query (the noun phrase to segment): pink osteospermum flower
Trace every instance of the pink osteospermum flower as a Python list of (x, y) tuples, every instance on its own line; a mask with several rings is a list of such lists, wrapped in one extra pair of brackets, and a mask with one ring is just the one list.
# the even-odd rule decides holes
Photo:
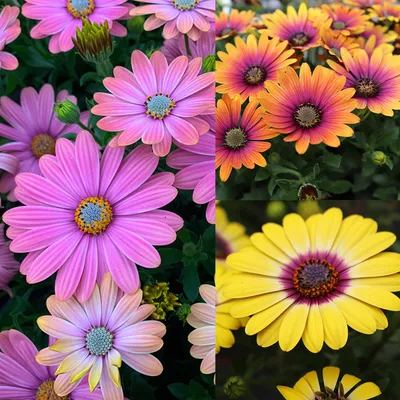
[(136, 264), (146, 268), (157, 268), (162, 261), (154, 245), (166, 245), (175, 241), (177, 232), (183, 225), (182, 219), (174, 213), (158, 209), (173, 201), (178, 192), (173, 186), (175, 176), (171, 173), (162, 173), (151, 176), (157, 167), (159, 159), (152, 152), (150, 146), (138, 146), (123, 160), (124, 148), (112, 148), (108, 146), (101, 157), (97, 144), (89, 132), (83, 131), (77, 135), (75, 144), (63, 138), (56, 142), (56, 156), (45, 155), (40, 159), (39, 166), (43, 176), (30, 173), (20, 173), (16, 178), (16, 198), (26, 206), (11, 209), (4, 214), (3, 219), (10, 227), (6, 234), (12, 239), (11, 250), (17, 253), (29, 253), (22, 263), (20, 271), (26, 275), (28, 283), (36, 283), (44, 280), (58, 271), (55, 286), (56, 297), (67, 301), (75, 292), (77, 298), (83, 302), (88, 299), (95, 285), (96, 279), (100, 279), (109, 270), (118, 286), (127, 293), (135, 293), (140, 285)]
[(66, 52), (72, 49), (74, 45), (71, 38), (76, 36), (76, 32), (77, 28), (82, 29), (82, 18), (86, 18), (93, 23), (102, 23), (107, 20), (109, 24), (111, 34), (115, 36), (123, 37), (127, 35), (127, 29), (116, 20), (128, 19), (129, 12), (134, 6), (127, 3), (127, 0), (27, 0), (22, 7), (22, 14), (28, 18), (41, 21), (30, 31), (31, 38), (40, 39), (50, 36), (49, 49), (52, 53)]
[(166, 156), (170, 150), (172, 139), (181, 144), (192, 145), (198, 143), (199, 137), (208, 131), (209, 125), (198, 115), (214, 113), (214, 98), (215, 94), (214, 83), (214, 73), (200, 74), (202, 66), (202, 58), (197, 58), (189, 62), (188, 58), (184, 56), (178, 57), (169, 66), (165, 57), (160, 51), (154, 52), (149, 60), (143, 52), (137, 50), (132, 53), (132, 67), (133, 73), (122, 67), (115, 67), (114, 72), (115, 78), (107, 78), (103, 80), (104, 86), (112, 93), (95, 93), (94, 98), (98, 104), (92, 108), (91, 113), (105, 117), (97, 123), (98, 127), (106, 131), (123, 131), (111, 141), (111, 146), (124, 146), (132, 144), (141, 139), (143, 143), (152, 145), (154, 153), (159, 156)]
[[(38, 92), (32, 87), (24, 88), (21, 92), (21, 106), (6, 96), (0, 97), (0, 115), (8, 124), (0, 124), (0, 136), (12, 141), (0, 146), (0, 151), (15, 156), (20, 162), (18, 172), (30, 172), (40, 174), (39, 163), (40, 158), (46, 154), (54, 154), (56, 140), (68, 133), (77, 133), (82, 129), (77, 125), (68, 125), (59, 121), (53, 109), (56, 102), (68, 99), (76, 104), (77, 100), (74, 96), (70, 96), (66, 90), (60, 91), (56, 97), (53, 87), (46, 83)], [(0, 193), (9, 193), (8, 197), (9, 201), (15, 201), (14, 189), (15, 187), (14, 174), (7, 171), (0, 179)], [(81, 121), (86, 122), (88, 118), (88, 112), (81, 114)]]
[[(14, 330), (0, 332), (0, 399), (39, 400), (46, 400), (50, 399), (59, 400), (65, 400), (64, 398), (58, 397), (54, 391), (55, 371), (56, 367), (46, 367), (38, 364), (35, 358), (38, 353), (37, 349), (30, 339), (18, 331)], [(100, 390), (101, 389), (97, 389), (91, 394), (86, 380), (81, 380), (70, 394), (67, 400), (104, 400)]]
[(9, 248), (9, 243), (5, 241), (4, 234), (4, 224), (0, 224), (0, 290), (4, 290), (12, 297), (12, 293), (8, 285), (8, 284), (12, 278), (16, 275), (19, 269), (20, 263), (16, 261), (13, 254)]
[(211, 23), (215, 21), (215, 0), (137, 0), (141, 3), (150, 3), (145, 5), (134, 8), (130, 12), (131, 16), (153, 14), (145, 21), (144, 28), (147, 32), (158, 28), (164, 25), (163, 32), (164, 39), (170, 39), (178, 35), (179, 33), (186, 34), (193, 40), (198, 40), (201, 32), (205, 32), (209, 31), (211, 27)]
[(123, 400), (123, 394), (120, 378), (119, 369), (123, 361), (132, 368), (145, 375), (156, 376), (162, 373), (163, 367), (159, 360), (150, 354), (159, 350), (163, 345), (162, 338), (166, 332), (165, 325), (158, 321), (145, 321), (155, 310), (154, 305), (141, 305), (142, 291), (140, 290), (133, 294), (126, 294), (118, 300), (118, 287), (113, 281), (110, 273), (105, 273), (100, 285), (95, 285), (93, 292), (88, 301), (82, 304), (74, 297), (65, 302), (57, 300), (55, 296), (51, 296), (47, 301), (47, 306), (52, 316), (42, 316), (37, 321), (40, 328), (46, 333), (58, 339), (52, 346), (41, 351), (36, 358), (39, 363), (48, 366), (57, 366), (55, 386), (56, 393), (60, 396), (65, 396), (72, 392), (87, 373), (91, 392), (100, 384), (104, 400)]
[(163, 45), (160, 50), (165, 56), (169, 64), (176, 58), (183, 55), (188, 57), (189, 60), (192, 60), (193, 58), (200, 57), (203, 59), (212, 54), (215, 54), (215, 30), (211, 30), (207, 32), (201, 33), (199, 39), (196, 41), (189, 39), (189, 46), (191, 54), (190, 57), (187, 53), (184, 34), (180, 34), (175, 37), (171, 39), (165, 40)]
[(188, 338), (189, 342), (193, 345), (190, 351), (192, 356), (198, 359), (202, 359), (200, 369), (203, 374), (210, 374), (215, 373), (215, 332), (216, 294), (215, 287), (207, 284), (200, 285), (200, 294), (206, 303), (197, 303), (191, 306), (191, 312), (187, 318), (187, 322), (196, 329), (189, 334)]
[(215, 121), (210, 121), (214, 118), (210, 117), (209, 122), (212, 129), (206, 134), (200, 137), (199, 144), (192, 146), (187, 146), (181, 145), (179, 149), (174, 151), (167, 156), (167, 164), (172, 168), (180, 170), (176, 175), (174, 184), (178, 189), (189, 190), (193, 190), (193, 201), (198, 204), (207, 204), (206, 219), (211, 224), (215, 224), (215, 132)]
[(5, 6), (2, 10), (0, 14), (0, 70), (15, 70), (19, 64), (17, 58), (13, 55), (5, 51), (4, 50), (6, 45), (14, 41), (21, 33), (20, 22), (17, 18), (19, 14), (19, 8), (17, 7)]

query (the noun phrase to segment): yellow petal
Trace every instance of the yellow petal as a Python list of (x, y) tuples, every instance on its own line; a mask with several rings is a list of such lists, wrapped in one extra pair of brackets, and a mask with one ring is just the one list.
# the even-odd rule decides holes
[(351, 268), (349, 268), (347, 272), (351, 278), (361, 278), (383, 276), (387, 275), (391, 275), (395, 273), (400, 272), (400, 254), (391, 252), (385, 252), (372, 257), (365, 261), (358, 264)]
[(298, 255), (308, 254), (310, 247), (310, 242), (308, 230), (305, 222), (303, 218), (298, 214), (293, 213), (285, 216), (283, 220), (283, 226), (286, 236), (289, 240), (296, 251)]
[(371, 314), (370, 309), (365, 303), (358, 300), (352, 297), (345, 295), (335, 297), (334, 302), (339, 308), (343, 314), (345, 318), (348, 325), (355, 330), (365, 334), (373, 334), (377, 328), (375, 319), (373, 315)]
[(294, 389), (301, 393), (308, 399), (312, 399), (315, 397), (315, 393), (312, 389), (307, 380), (303, 377), (295, 384)]
[(101, 375), (103, 366), (103, 362), (102, 357), (98, 357), (94, 363), (92, 368), (90, 371), (89, 376), (89, 380), (90, 392), (93, 392), (95, 388), (96, 388), (100, 380)]
[(330, 251), (341, 226), (342, 222), (342, 211), (338, 208), (331, 208), (325, 212), (320, 220), (317, 228), (316, 241), (316, 246), (319, 252)]
[(249, 335), (253, 335), (259, 332), (273, 322), (277, 318), (291, 305), (292, 305), (295, 299), (291, 297), (284, 299), (278, 303), (256, 314), (251, 317), (246, 325), (245, 332)]
[(217, 233), (220, 232), (222, 232), (224, 228), (225, 228), (229, 221), (228, 220), (226, 211), (221, 207), (217, 206), (216, 209), (216, 229)]
[(307, 381), (314, 392), (321, 391), (318, 375), (316, 371), (311, 371), (305, 375), (304, 376), (304, 377)]
[(311, 216), (306, 220), (306, 224), (308, 229), (310, 241), (310, 248), (311, 252), (315, 253), (317, 249), (316, 247), (317, 235), (317, 228), (322, 217), (322, 214), (315, 214)]
[(95, 357), (89, 357), (83, 362), (75, 369), (71, 375), (70, 380), (71, 383), (77, 382), (78, 380), (82, 379), (91, 368), (95, 360)]
[(278, 247), (291, 259), (297, 257), (297, 253), (288, 239), (282, 226), (274, 223), (267, 223), (262, 226), (262, 230), (267, 238), (271, 241)]
[(85, 340), (82, 338), (76, 338), (72, 337), (70, 338), (63, 338), (56, 341), (53, 345), (49, 347), (50, 350), (61, 353), (70, 353), (79, 349), (85, 346)]
[(337, 306), (332, 302), (328, 302), (326, 303), (320, 303), (319, 307), (321, 314), (323, 322), (324, 328), (324, 336), (326, 344), (334, 350), (338, 350), (346, 345), (348, 337), (348, 329), (346, 321), (343, 315)]
[(235, 339), (233, 333), (228, 329), (222, 327), (217, 324), (216, 327), (216, 341), (219, 346), (225, 348), (230, 348), (234, 345)]
[(268, 326), (257, 334), (257, 344), (262, 347), (268, 347), (273, 345), (278, 342), (279, 338), (279, 331), (283, 321), (287, 313), (293, 306), (293, 304), (273, 322)]
[(232, 315), (217, 312), (216, 315), (216, 324), (217, 324), (227, 329), (234, 330), (236, 330), (240, 328), (240, 322), (236, 319), (231, 316)]
[(251, 243), (260, 251), (272, 258), (284, 264), (289, 263), (290, 259), (286, 253), (285, 253), (278, 247), (269, 239), (268, 239), (266, 235), (262, 233), (256, 233), (252, 235), (251, 234), (250, 239)]
[(341, 380), (341, 384), (343, 385), (344, 391), (345, 394), (361, 381), (359, 378), (352, 375), (347, 374), (343, 376), (343, 377)]
[(387, 291), (396, 292), (400, 291), (400, 274), (395, 274), (390, 276), (376, 277), (367, 278), (353, 279), (352, 281), (352, 285), (357, 286), (369, 286), (378, 287)]
[(351, 286), (346, 289), (346, 294), (379, 308), (381, 308), (392, 311), (400, 311), (400, 300), (397, 296), (392, 293), (382, 289), (374, 287)]
[(378, 331), (379, 330), (383, 330), (387, 328), (388, 326), (388, 321), (386, 316), (382, 310), (381, 309), (365, 303), (366, 306), (369, 307), (371, 313), (375, 319)]
[(88, 357), (89, 353), (90, 352), (86, 351), (86, 356), (82, 350), (78, 350), (71, 354), (66, 357), (61, 363), (57, 369), (55, 373), (56, 375), (69, 372), (73, 370), (75, 368), (80, 364)]
[(378, 396), (381, 394), (381, 391), (377, 385), (371, 382), (366, 382), (355, 389), (347, 398), (349, 400), (368, 400)]
[(307, 400), (307, 399), (303, 394), (292, 388), (283, 386), (277, 386), (277, 388), (283, 397), (287, 400)]
[(317, 353), (321, 351), (324, 341), (324, 331), (322, 319), (319, 309), (318, 303), (313, 303), (310, 307), (308, 318), (307, 317), (307, 322), (302, 338), (304, 344), (309, 351), (313, 353)]
[(325, 367), (323, 370), (323, 379), (324, 385), (332, 390), (335, 390), (336, 384), (338, 380), (340, 373), (340, 369), (336, 367)]
[(309, 311), (309, 304), (304, 303), (300, 304), (295, 304), (293, 308), (288, 312), (281, 326), (279, 334), (279, 345), (283, 351), (289, 351), (293, 349), (297, 344), (301, 338), (303, 334), (306, 324)]

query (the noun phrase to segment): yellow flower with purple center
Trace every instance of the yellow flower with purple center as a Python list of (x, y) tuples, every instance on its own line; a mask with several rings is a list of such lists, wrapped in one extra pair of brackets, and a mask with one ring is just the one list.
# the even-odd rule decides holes
[(378, 46), (384, 43), (389, 43), (393, 42), (397, 39), (398, 35), (395, 31), (389, 30), (388, 26), (375, 25), (375, 24), (371, 22), (367, 22), (365, 26), (365, 30), (361, 33), (358, 39), (362, 38), (368, 40), (370, 37), (375, 36), (375, 45)]
[(277, 388), (285, 400), (316, 400), (314, 399), (323, 400), (337, 399), (342, 400), (368, 400), (376, 397), (380, 395), (381, 391), (377, 385), (371, 382), (361, 383), (361, 379), (353, 375), (345, 374), (339, 381), (340, 373), (340, 368), (330, 366), (323, 368), (321, 381), (317, 371), (312, 371), (303, 376), (292, 388), (285, 386), (278, 386)]
[(166, 331), (165, 325), (158, 321), (145, 321), (155, 310), (155, 306), (147, 304), (141, 305), (143, 291), (139, 290), (133, 294), (125, 294), (121, 296), (118, 292), (118, 287), (113, 280), (110, 273), (106, 273), (98, 287), (97, 283), (88, 301), (82, 303), (74, 297), (64, 302), (51, 295), (47, 300), (47, 307), (52, 315), (40, 317), (37, 322), (41, 330), (57, 340), (49, 347), (39, 352), (36, 359), (39, 364), (58, 367), (56, 371), (55, 389), (58, 396), (68, 396), (87, 374), (91, 393), (100, 384), (104, 400), (124, 400), (119, 370), (123, 361), (139, 373), (150, 376), (159, 376), (163, 371), (162, 363), (150, 353), (158, 351), (163, 345), (162, 338)]
[(296, 142), (296, 151), (300, 154), (305, 154), (310, 144), (317, 144), (324, 143), (329, 146), (337, 148), (340, 144), (339, 137), (351, 137), (354, 133), (353, 129), (347, 124), (354, 124), (359, 122), (359, 118), (352, 113), (357, 103), (352, 97), (356, 89), (344, 89), (346, 77), (337, 77), (328, 69), (318, 65), (312, 73), (308, 64), (304, 62), (301, 66), (299, 77), (293, 68), (289, 67), (279, 73), (278, 83), (268, 81), (265, 85), (267, 90), (259, 95), (260, 102), (266, 111), (263, 117), (272, 130), (279, 134), (287, 135), (284, 140), (288, 142)]
[(329, 54), (334, 56), (341, 61), (340, 52), (340, 48), (345, 48), (351, 53), (356, 49), (361, 47), (356, 38), (346, 36), (341, 33), (334, 35), (330, 29), (326, 29), (321, 32), (321, 37), (319, 43), (319, 45), (327, 50)]
[(400, 254), (385, 251), (396, 241), (396, 236), (389, 232), (377, 232), (378, 226), (374, 220), (356, 214), (344, 218), (340, 209), (332, 208), (321, 214), (314, 214), (305, 220), (298, 214), (289, 214), (284, 217), (282, 226), (274, 223), (268, 223), (262, 226), (262, 232), (254, 233), (250, 238), (253, 246), (228, 256), (226, 264), (239, 272), (224, 288), (224, 297), (236, 300), (230, 311), (232, 316), (236, 318), (251, 316), (245, 328), (247, 335), (257, 335), (258, 346), (267, 347), (278, 342), (282, 350), (290, 351), (302, 340), (306, 348), (313, 353), (321, 352), (324, 342), (332, 349), (339, 350), (346, 345), (348, 337), (348, 326), (357, 331), (369, 335), (388, 326), (387, 318), (381, 309), (400, 311), (400, 299), (392, 293), (400, 290)]
[(264, 141), (277, 135), (269, 129), (267, 123), (261, 119), (262, 108), (258, 106), (258, 101), (251, 101), (241, 114), (241, 99), (237, 96), (232, 100), (228, 95), (224, 95), (217, 103), (216, 118), (217, 118), (216, 129), (216, 168), (220, 167), (220, 178), (224, 183), (229, 177), (233, 169), (240, 169), (243, 165), (247, 168), (254, 169), (256, 164), (263, 167), (267, 164), (265, 158), (260, 154), (266, 151), (271, 147), (271, 143)]
[(375, 20), (381, 21), (400, 22), (400, 5), (396, 3), (385, 2), (382, 4), (373, 5), (369, 10), (370, 19)]
[(238, 11), (237, 9), (233, 9), (229, 15), (223, 11), (219, 13), (216, 17), (215, 29), (216, 31), (216, 40), (224, 39), (242, 33), (246, 32), (252, 26), (251, 22), (255, 16), (255, 12), (251, 10), (243, 11)]
[(270, 40), (267, 33), (262, 33), (258, 41), (254, 35), (249, 35), (246, 42), (240, 37), (235, 37), (234, 44), (228, 43), (226, 46), (226, 52), (221, 51), (217, 54), (220, 60), (216, 64), (216, 81), (221, 84), (216, 88), (216, 93), (227, 94), (231, 96), (240, 95), (243, 102), (249, 97), (251, 101), (256, 99), (259, 92), (263, 90), (264, 82), (277, 79), (278, 71), (296, 62), (296, 58), (290, 58), (294, 53), (294, 49), (286, 50), (288, 43), (287, 41), (282, 42), (276, 37)]
[(329, 65), (340, 77), (346, 77), (346, 88), (355, 90), (354, 99), (357, 99), (357, 109), (363, 109), (368, 108), (371, 112), (388, 116), (394, 116), (393, 110), (400, 110), (400, 103), (398, 94), (400, 90), (400, 57), (385, 52), (380, 48), (376, 48), (370, 57), (365, 50), (355, 50), (352, 56), (346, 49), (341, 49), (341, 55), (343, 62), (343, 66), (331, 60), (327, 61)]
[(288, 6), (287, 10), (287, 14), (278, 9), (272, 14), (264, 15), (263, 19), (267, 29), (266, 31), (270, 37), (277, 37), (282, 41), (286, 40), (292, 48), (298, 49), (302, 51), (305, 51), (313, 47), (318, 47), (318, 42), (320, 35), (320, 26), (310, 19), (309, 12), (305, 3), (302, 3), (299, 8), (298, 13), (293, 6)]
[(366, 22), (369, 20), (369, 16), (361, 9), (348, 7), (341, 4), (329, 4), (331, 5), (322, 4), (321, 7), (322, 11), (328, 14), (329, 18), (327, 23), (325, 26), (326, 28), (330, 28), (335, 35), (340, 33), (346, 36), (359, 34), (364, 31)]

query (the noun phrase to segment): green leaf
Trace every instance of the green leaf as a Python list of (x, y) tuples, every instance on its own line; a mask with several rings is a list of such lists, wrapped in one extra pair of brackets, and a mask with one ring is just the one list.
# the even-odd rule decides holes
[(182, 251), (178, 249), (170, 248), (159, 248), (158, 251), (161, 257), (162, 263), (162, 265), (166, 266), (178, 263), (182, 261)]
[(288, 174), (293, 175), (299, 178), (302, 178), (302, 176), (298, 171), (288, 168), (280, 166), (274, 165), (269, 165), (265, 168), (268, 169), (273, 176), (275, 176), (281, 174)]
[(101, 80), (96, 72), (87, 72), (81, 77), (80, 81), (80, 85), (81, 87), (83, 86), (88, 82), (92, 81), (97, 82), (101, 82)]
[(329, 181), (331, 180), (325, 180), (327, 181), (323, 181), (318, 185), (319, 189), (335, 194), (341, 194), (345, 193), (351, 189), (352, 187), (352, 183), (348, 181), (344, 180), (336, 180)]
[(191, 302), (194, 302), (197, 298), (200, 285), (200, 281), (197, 269), (195, 265), (185, 265), (184, 270), (183, 285), (184, 291), (186, 295)]
[(270, 179), (271, 174), (266, 168), (259, 168), (256, 173), (255, 180), (257, 182), (267, 180), (269, 177)]
[(339, 155), (338, 155), (331, 153), (327, 152), (322, 156), (320, 157), (321, 161), (326, 165), (335, 168), (340, 168), (341, 163), (342, 161), (342, 157)]
[(191, 241), (191, 238), (190, 233), (186, 228), (185, 230), (184, 228), (179, 231), (178, 231), (177, 235), (180, 240), (184, 243), (187, 243)]
[(374, 191), (373, 196), (381, 200), (393, 200), (397, 198), (397, 191), (395, 187), (392, 187), (388, 188), (380, 188)]
[(390, 168), (388, 169), (393, 170), (393, 162), (391, 158), (387, 157), (386, 160), (386, 165)]
[(180, 400), (185, 400), (189, 398), (190, 396), (190, 391), (189, 386), (182, 383), (174, 383), (167, 386), (169, 390), (174, 396)]

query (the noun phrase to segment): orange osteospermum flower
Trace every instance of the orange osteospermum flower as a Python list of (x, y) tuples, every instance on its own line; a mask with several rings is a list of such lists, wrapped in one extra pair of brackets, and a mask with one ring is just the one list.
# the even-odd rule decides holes
[(239, 33), (245, 32), (252, 27), (252, 20), (255, 16), (255, 12), (251, 10), (245, 11), (239, 11), (235, 8), (229, 15), (223, 11), (218, 15), (216, 17), (215, 27), (216, 31), (216, 40), (219, 40), (234, 36)]
[(400, 20), (400, 5), (395, 3), (386, 3), (385, 1), (385, 3), (377, 5), (373, 5), (371, 9), (369, 10), (371, 19), (378, 19), (382, 21), (390, 21), (399, 22)]
[(344, 4), (345, 2), (347, 5), (364, 9), (374, 6), (372, 5), (382, 4), (386, 2), (390, 3), (395, 2), (397, 1), (395, 0), (344, 0)]
[(321, 37), (319, 41), (319, 45), (324, 48), (332, 55), (339, 59), (341, 62), (340, 53), (340, 49), (345, 48), (351, 53), (356, 49), (361, 47), (355, 38), (343, 35), (340, 32), (338, 35), (334, 35), (330, 29), (321, 31)]
[(232, 99), (228, 95), (224, 95), (217, 103), (216, 116), (216, 168), (220, 167), (220, 178), (224, 182), (228, 179), (232, 171), (232, 168), (239, 169), (244, 165), (246, 168), (253, 169), (255, 164), (263, 167), (267, 164), (265, 159), (260, 153), (264, 152), (270, 148), (271, 143), (263, 141), (277, 135), (269, 129), (267, 122), (261, 119), (262, 108), (258, 106), (258, 101), (256, 100), (249, 103), (241, 115), (241, 99), (237, 96)]
[(380, 44), (393, 42), (397, 39), (398, 35), (395, 31), (388, 30), (389, 28), (388, 26), (384, 26), (376, 25), (371, 22), (367, 22), (365, 26), (365, 30), (360, 35), (359, 40), (364, 39), (368, 40), (370, 37), (375, 36), (376, 40), (375, 45), (379, 46)]
[[(360, 44), (360, 48), (366, 51), (366, 53), (370, 56), (371, 56), (375, 49), (379, 48), (382, 49), (383, 54), (391, 54), (393, 53), (395, 48), (394, 45), (393, 45), (386, 43), (377, 44), (377, 40), (375, 36), (376, 35), (372, 35), (367, 40), (361, 37), (357, 38), (357, 42)], [(353, 54), (353, 51), (349, 53)]]
[(329, 146), (336, 147), (340, 145), (339, 137), (350, 137), (355, 133), (348, 124), (354, 124), (359, 122), (359, 118), (351, 113), (358, 103), (352, 98), (356, 89), (343, 89), (346, 81), (345, 77), (336, 77), (333, 71), (318, 65), (312, 73), (308, 64), (302, 63), (299, 76), (291, 66), (284, 71), (280, 71), (278, 79), (279, 83), (271, 82), (266, 82), (265, 86), (267, 90), (259, 95), (259, 101), (266, 111), (263, 117), (272, 129), (278, 133), (287, 135), (284, 140), (288, 142), (296, 141), (296, 151), (300, 154), (304, 154), (310, 145), (324, 143)]
[(227, 94), (231, 96), (240, 95), (243, 102), (249, 97), (251, 101), (257, 99), (257, 94), (264, 89), (264, 82), (268, 80), (276, 81), (277, 77), (278, 71), (296, 62), (296, 58), (289, 58), (294, 54), (294, 49), (286, 50), (288, 42), (280, 42), (278, 38), (269, 39), (267, 33), (263, 33), (258, 41), (254, 35), (249, 35), (246, 42), (239, 36), (235, 37), (235, 44), (228, 43), (226, 46), (226, 52), (218, 51), (218, 56), (221, 61), (217, 61), (216, 66), (216, 81), (221, 84), (216, 88), (216, 93)]

